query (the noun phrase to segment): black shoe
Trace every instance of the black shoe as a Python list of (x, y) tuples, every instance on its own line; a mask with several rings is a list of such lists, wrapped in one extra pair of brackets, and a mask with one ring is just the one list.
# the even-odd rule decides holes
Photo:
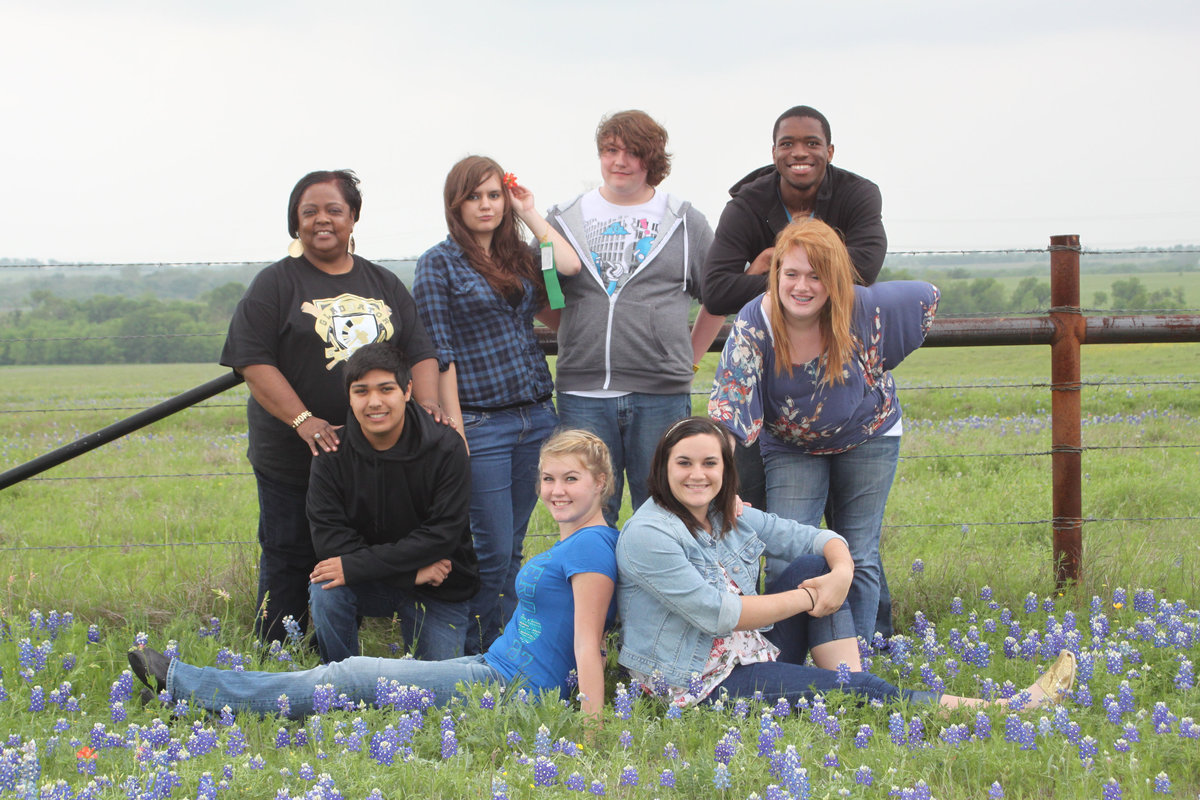
[(135, 676), (144, 684), (157, 693), (167, 689), (167, 674), (170, 663), (170, 659), (163, 654), (149, 647), (130, 650), (127, 655), (130, 666)]

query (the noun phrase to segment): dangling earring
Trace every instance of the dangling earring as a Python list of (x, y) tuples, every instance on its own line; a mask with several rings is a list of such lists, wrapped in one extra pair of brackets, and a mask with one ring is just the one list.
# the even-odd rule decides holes
[(303, 244), (298, 238), (294, 238), (289, 244), (287, 250), (289, 256), (296, 258), (300, 258), (304, 252)]
[(355, 251), (355, 240), (352, 234), (349, 238), (347, 253), (352, 255)]

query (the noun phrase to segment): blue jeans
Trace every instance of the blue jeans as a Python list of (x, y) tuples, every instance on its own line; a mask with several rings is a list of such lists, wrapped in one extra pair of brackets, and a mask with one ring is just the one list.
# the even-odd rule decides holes
[[(937, 702), (939, 694), (935, 692), (902, 690), (880, 678), (865, 672), (854, 672), (847, 683), (839, 683), (836, 671), (803, 665), (809, 649), (830, 641), (854, 637), (855, 631), (848, 601), (840, 609), (825, 617), (812, 617), (804, 613), (779, 621), (765, 634), (780, 650), (778, 661), (738, 665), (704, 701), (711, 704), (723, 697), (751, 697), (760, 691), (767, 702), (783, 697), (791, 704), (802, 698), (811, 699), (815, 694), (838, 690), (885, 702), (903, 698), (911, 702)], [(821, 555), (807, 555), (794, 560), (768, 589), (768, 594), (793, 589), (806, 579), (827, 573), (830, 569)]]
[(259, 566), (258, 589), (254, 630), (257, 637), (265, 642), (286, 640), (287, 633), (282, 623), (284, 616), (292, 616), (298, 623), (302, 631), (307, 629), (309, 575), (317, 562), (306, 512), (307, 485), (294, 485), (273, 480), (255, 469), (260, 510), (258, 537), (261, 550)]
[(634, 393), (612, 398), (592, 398), (560, 393), (558, 397), (559, 414), (564, 428), (590, 430), (605, 442), (610, 451), (614, 473), (614, 493), (605, 506), (604, 516), (610, 526), (616, 527), (621, 506), (624, 480), (627, 476), (633, 510), (639, 508), (648, 497), (647, 481), (653, 455), (659, 439), (673, 423), (691, 415), (691, 399), (689, 394), (662, 395)]
[(554, 430), (558, 421), (552, 402), (548, 401), (513, 409), (480, 412), (463, 410), (462, 421), (470, 451), (471, 484), (470, 523), (480, 576), (480, 589), (471, 601), (465, 653), (472, 654), (485, 652), (516, 608), (515, 579), (523, 561), (523, 543), (530, 517), (536, 505), (538, 494), (538, 459), (541, 446)]
[(298, 719), (313, 713), (314, 687), (332, 683), (337, 694), (346, 694), (351, 700), (372, 704), (376, 698), (376, 688), (379, 678), (434, 691), (437, 705), (444, 705), (459, 693), (456, 689), (457, 684), (488, 683), (504, 688), (505, 678), (480, 656), (465, 656), (446, 661), (357, 657), (297, 672), (243, 672), (213, 667), (197, 667), (173, 659), (167, 673), (167, 689), (174, 698), (186, 699), (210, 711), (217, 712), (227, 705), (235, 712), (277, 714), (280, 694), (288, 696), (289, 718)]
[(468, 624), (468, 603), (432, 600), (395, 587), (387, 580), (365, 582), (325, 589), (320, 584), (310, 584), (309, 591), (312, 617), (322, 661), (332, 663), (359, 655), (358, 622), (362, 616), (390, 617), (394, 614), (398, 617), (403, 637), (411, 652), (423, 660), (445, 660), (463, 655), (464, 640)]
[(870, 642), (874, 632), (879, 603), (882, 568), (879, 551), (881, 528), (887, 499), (897, 466), (900, 442), (899, 436), (880, 436), (840, 454), (824, 455), (769, 451), (764, 454), (768, 511), (816, 527), (825, 513), (827, 527), (845, 537), (855, 564), (855, 574), (848, 594), (857, 635)]

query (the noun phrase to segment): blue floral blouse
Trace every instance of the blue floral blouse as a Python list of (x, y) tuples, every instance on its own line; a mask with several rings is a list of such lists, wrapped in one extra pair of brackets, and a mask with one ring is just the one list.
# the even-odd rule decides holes
[(856, 286), (852, 330), (854, 352), (841, 384), (822, 383), (828, 361), (825, 354), (792, 369), (792, 375), (776, 374), (774, 344), (762, 295), (742, 308), (723, 350), (709, 402), (709, 416), (727, 427), (741, 442), (752, 443), (761, 437), (761, 450), (821, 454), (841, 453), (889, 431), (902, 415), (890, 370), (921, 345), (934, 319), (940, 294), (935, 285), (918, 281), (892, 281), (868, 287)]

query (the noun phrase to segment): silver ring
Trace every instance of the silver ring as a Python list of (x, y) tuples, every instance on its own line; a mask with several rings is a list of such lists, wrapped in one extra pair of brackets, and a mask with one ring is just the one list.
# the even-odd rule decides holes
[(314, 436), (314, 440), (318, 440), (321, 438), (321, 434), (319, 433), (315, 433)]

